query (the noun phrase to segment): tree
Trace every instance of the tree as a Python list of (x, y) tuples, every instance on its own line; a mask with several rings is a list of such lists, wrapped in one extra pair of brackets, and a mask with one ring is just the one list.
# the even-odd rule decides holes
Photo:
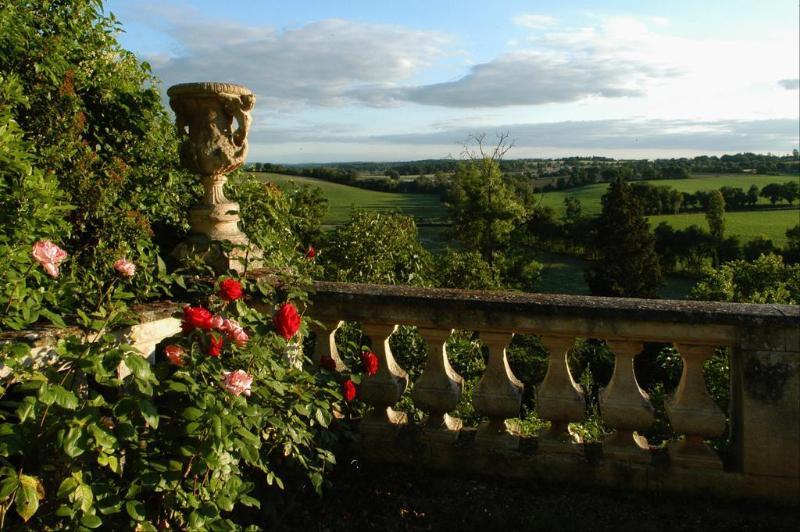
[(715, 190), (710, 193), (708, 206), (706, 210), (706, 219), (709, 226), (709, 231), (714, 238), (718, 241), (722, 241), (724, 237), (724, 233), (725, 223), (724, 219), (725, 211), (725, 201), (722, 194), (719, 190)]
[(747, 192), (747, 203), (750, 207), (754, 207), (757, 204), (759, 196), (759, 188), (756, 184), (752, 184)]
[(760, 194), (763, 197), (768, 198), (774, 206), (783, 196), (783, 191), (780, 184), (776, 183), (770, 183), (762, 188)]
[[(178, 168), (177, 140), (172, 120), (162, 106), (158, 85), (147, 64), (139, 62), (134, 54), (121, 48), (115, 38), (120, 26), (113, 16), (104, 14), (100, 0), (5, 0), (0, 9), (0, 73), (15, 73), (25, 100), (12, 108), (13, 117), (30, 144), (37, 166), (53, 174), (68, 203), (74, 207), (67, 216), (73, 230), (64, 242), (73, 264), (93, 271), (122, 253), (139, 265), (141, 271), (157, 269), (154, 234), (164, 238), (160, 243), (167, 252), (187, 228), (188, 207), (199, 195), (198, 183)], [(134, 283), (133, 289), (139, 295), (144, 285)]]
[(398, 214), (386, 214), (358, 209), (353, 212), (348, 223), (336, 228), (326, 245), (321, 246), (320, 261), (325, 268), (327, 278), (334, 281), (421, 285), (425, 283), (429, 273), (430, 257), (419, 241), (416, 225), (411, 217)]
[(788, 241), (782, 253), (787, 264), (795, 264), (800, 263), (800, 224), (798, 224), (784, 232), (788, 240)]
[(481, 134), (470, 137), (477, 149), (465, 146), (464, 152), (465, 160), (459, 163), (452, 179), (451, 189), (448, 194), (449, 203), (447, 205), (452, 223), (452, 234), (466, 249), (478, 251), (488, 264), (492, 265), (495, 253), (502, 251), (510, 244), (510, 234), (525, 218), (525, 208), (504, 182), (500, 170), (499, 162), (514, 143), (507, 143), (507, 134), (500, 135), (496, 145), (490, 152), (484, 147), (485, 135)]
[(602, 210), (594, 237), (596, 244), (599, 261), (586, 274), (586, 280), (593, 294), (598, 295), (630, 297), (655, 297), (662, 281), (660, 265), (655, 249), (653, 235), (643, 214), (641, 206), (633, 195), (630, 186), (622, 178), (618, 178), (611, 183), (607, 192), (602, 197)]
[(703, 300), (762, 303), (800, 304), (800, 264), (786, 265), (780, 256), (772, 254), (765, 254), (751, 262), (740, 260), (725, 263), (720, 268), (707, 270), (704, 276), (690, 292), (690, 299)]
[(780, 186), (781, 197), (791, 205), (793, 205), (793, 202), (800, 197), (800, 184), (796, 181), (791, 181), (781, 184)]

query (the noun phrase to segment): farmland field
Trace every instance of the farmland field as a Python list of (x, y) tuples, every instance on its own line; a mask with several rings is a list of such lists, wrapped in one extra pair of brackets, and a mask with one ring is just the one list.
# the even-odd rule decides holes
[[(434, 251), (444, 248), (448, 243), (446, 226), (428, 223), (444, 220), (445, 211), (436, 195), (392, 193), (368, 190), (311, 178), (257, 172), (257, 176), (280, 185), (292, 182), (319, 187), (328, 201), (329, 209), (323, 223), (328, 227), (346, 223), (354, 207), (383, 211), (397, 211), (413, 216), (419, 225), (420, 240), (427, 249)], [(762, 198), (759, 203), (761, 208), (755, 211), (738, 211), (726, 213), (726, 235), (737, 235), (744, 242), (762, 234), (771, 239), (775, 245), (782, 246), (786, 243), (785, 230), (800, 222), (800, 210), (796, 208), (768, 208), (769, 202)], [(544, 264), (541, 292), (589, 294), (583, 278), (583, 272), (588, 263), (579, 258), (549, 253), (539, 253), (536, 258)], [(722, 186), (732, 186), (747, 189), (753, 182), (760, 187), (773, 182), (784, 182), (790, 180), (792, 176), (737, 175), (707, 176), (685, 179), (650, 181), (656, 185), (668, 185), (685, 192), (716, 189)], [(563, 211), (563, 199), (571, 195), (580, 199), (585, 213), (599, 214), (601, 197), (608, 185), (603, 183), (563, 191), (549, 192), (540, 195), (544, 204), (552, 206), (558, 212)], [(705, 213), (685, 213), (674, 215), (649, 216), (651, 228), (665, 220), (678, 230), (694, 224), (706, 228)], [(694, 282), (680, 277), (669, 277), (661, 291), (662, 297), (684, 298)]]
[[(725, 236), (738, 236), (743, 243), (758, 236), (763, 235), (772, 240), (775, 245), (782, 246), (786, 244), (787, 239), (785, 234), (786, 230), (800, 223), (800, 208), (789, 209), (729, 212), (725, 214)], [(707, 229), (707, 225), (704, 213), (685, 213), (674, 215), (661, 215), (648, 217), (652, 229), (662, 221), (667, 221), (674, 229), (682, 229), (694, 224)]]
[[(794, 176), (784, 175), (738, 174), (725, 174), (721, 175), (694, 177), (683, 179), (672, 179), (652, 180), (647, 182), (655, 186), (669, 186), (679, 191), (688, 193), (718, 189), (724, 186), (737, 187), (746, 190), (754, 183), (760, 188), (770, 183), (783, 183), (798, 178)], [(543, 204), (552, 207), (558, 212), (562, 212), (564, 207), (563, 200), (569, 196), (573, 196), (581, 201), (584, 212), (588, 214), (599, 214), (601, 210), (600, 199), (608, 187), (608, 183), (599, 183), (560, 191), (547, 192), (540, 195)], [(759, 198), (759, 205), (770, 205), (769, 201), (765, 198)]]
[(279, 185), (293, 181), (299, 185), (306, 184), (320, 188), (324, 197), (328, 199), (328, 212), (323, 223), (327, 225), (337, 225), (347, 222), (354, 207), (364, 208), (368, 210), (385, 211), (397, 210), (414, 217), (417, 221), (440, 220), (444, 215), (444, 211), (439, 200), (438, 196), (430, 194), (414, 194), (392, 193), (368, 190), (318, 179), (269, 173), (254, 173), (254, 175)]

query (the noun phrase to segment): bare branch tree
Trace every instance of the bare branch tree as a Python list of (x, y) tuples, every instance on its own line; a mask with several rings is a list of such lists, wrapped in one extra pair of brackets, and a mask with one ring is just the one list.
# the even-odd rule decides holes
[(462, 158), (473, 161), (486, 159), (499, 162), (505, 155), (508, 151), (514, 147), (516, 143), (516, 139), (510, 140), (510, 132), (496, 132), (497, 140), (490, 152), (486, 145), (486, 132), (481, 132), (471, 133), (463, 144)]

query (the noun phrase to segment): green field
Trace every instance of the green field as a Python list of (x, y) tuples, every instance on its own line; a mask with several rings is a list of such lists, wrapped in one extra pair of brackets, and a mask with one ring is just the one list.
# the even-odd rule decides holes
[[(737, 236), (744, 242), (763, 234), (779, 246), (786, 243), (785, 231), (800, 222), (800, 208), (789, 208), (786, 204), (773, 209), (766, 198), (760, 198), (758, 204), (763, 208), (753, 211), (735, 211), (726, 213), (726, 235)], [(695, 177), (686, 179), (654, 180), (649, 182), (655, 185), (668, 185), (682, 192), (692, 192), (717, 189), (726, 186), (738, 187), (747, 190), (752, 183), (760, 187), (775, 182), (781, 183), (791, 180), (792, 176), (726, 174), (722, 175)], [(562, 191), (547, 192), (540, 195), (542, 204), (553, 207), (559, 213), (563, 212), (564, 206), (563, 202), (566, 197), (573, 196), (580, 200), (585, 214), (599, 214), (601, 210), (601, 198), (608, 186), (605, 182)], [(704, 212), (671, 215), (648, 216), (652, 227), (665, 220), (676, 229), (682, 229), (694, 224), (707, 229)]]
[(292, 176), (269, 173), (255, 173), (255, 175), (279, 185), (293, 181), (299, 185), (306, 184), (320, 188), (324, 197), (328, 200), (328, 212), (323, 222), (324, 225), (337, 225), (347, 222), (354, 207), (378, 211), (400, 211), (415, 218), (419, 222), (443, 219), (444, 210), (439, 200), (438, 196), (430, 194), (412, 194), (392, 193), (368, 190), (312, 178)]
[[(786, 244), (787, 239), (785, 234), (786, 230), (800, 223), (800, 209), (791, 209), (729, 212), (725, 214), (725, 235), (730, 236), (738, 236), (743, 243), (758, 236), (763, 235), (772, 240), (774, 244), (780, 247)], [(676, 229), (682, 229), (694, 224), (707, 229), (707, 225), (704, 213), (686, 213), (674, 215), (661, 215), (648, 217), (652, 229), (664, 220)]]
[[(413, 216), (419, 224), (420, 239), (427, 249), (435, 251), (448, 245), (445, 226), (428, 224), (445, 218), (444, 208), (436, 195), (391, 193), (367, 190), (317, 179), (268, 173), (255, 174), (279, 185), (291, 182), (319, 187), (328, 201), (329, 210), (323, 222), (327, 227), (345, 223), (354, 207), (382, 211), (398, 211)], [(762, 234), (773, 240), (778, 247), (786, 243), (785, 230), (800, 222), (800, 210), (793, 208), (773, 209), (763, 208), (756, 211), (743, 211), (726, 213), (726, 235), (738, 235), (743, 242)], [(578, 258), (549, 253), (539, 253), (536, 258), (544, 264), (541, 292), (589, 294), (582, 274), (588, 263)], [(669, 185), (683, 192), (717, 189), (724, 185), (747, 189), (753, 183), (761, 187), (769, 183), (788, 181), (792, 176), (737, 175), (708, 176), (685, 179), (651, 181), (657, 185)], [(580, 199), (586, 213), (600, 214), (600, 199), (608, 185), (603, 183), (568, 190), (541, 194), (542, 202), (561, 212), (564, 198), (571, 195)], [(694, 224), (706, 228), (705, 213), (688, 213), (673, 215), (649, 216), (652, 227), (665, 220), (678, 230)], [(669, 277), (660, 293), (664, 298), (684, 298), (693, 284), (691, 280), (678, 277)], [(764, 199), (758, 203), (770, 204)]]
[[(722, 174), (696, 177), (685, 179), (651, 180), (646, 182), (656, 186), (669, 186), (681, 192), (690, 193), (718, 189), (724, 186), (738, 187), (746, 190), (754, 183), (760, 188), (770, 183), (781, 183), (789, 181), (797, 177), (753, 174)], [(599, 214), (601, 210), (601, 198), (608, 187), (608, 183), (599, 183), (571, 189), (544, 193), (540, 195), (542, 204), (552, 207), (558, 212), (562, 212), (564, 208), (564, 199), (569, 196), (573, 196), (581, 201), (584, 212), (588, 214)], [(770, 205), (769, 200), (765, 198), (759, 198), (758, 205)]]

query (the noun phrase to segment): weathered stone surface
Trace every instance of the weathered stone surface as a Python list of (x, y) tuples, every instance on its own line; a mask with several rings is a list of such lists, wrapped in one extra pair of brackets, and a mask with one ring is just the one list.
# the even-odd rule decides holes
[(446, 342), (452, 331), (435, 329), (420, 328), (419, 332), (426, 344), (428, 353), (427, 361), (423, 374), (415, 383), (412, 392), (412, 397), (416, 406), (428, 413), (425, 425), (426, 436), (454, 441), (458, 435), (457, 431), (461, 429), (462, 423), (460, 419), (448, 415), (458, 404), (462, 392), (464, 381), (451, 366), (447, 358)]
[(540, 340), (550, 353), (548, 368), (544, 380), (536, 389), (536, 409), (541, 418), (551, 422), (550, 429), (540, 434), (539, 447), (542, 451), (551, 452), (578, 453), (582, 451), (574, 444), (579, 442), (568, 431), (568, 423), (583, 420), (585, 413), (585, 403), (582, 391), (572, 377), (567, 361), (567, 356), (574, 343), (574, 338), (567, 336), (542, 336)]
[(677, 348), (683, 360), (683, 370), (680, 382), (674, 396), (665, 402), (665, 408), (674, 431), (684, 436), (678, 441), (669, 445), (670, 459), (678, 466), (722, 469), (722, 463), (718, 456), (703, 440), (722, 436), (725, 429), (725, 416), (709, 395), (706, 388), (702, 364), (714, 354), (715, 345), (697, 345), (677, 344)]
[(214, 242), (227, 241), (239, 246), (248, 247), (247, 237), (238, 229), (239, 215), (239, 205), (224, 196), (223, 188), (227, 179), (226, 174), (243, 165), (247, 154), (247, 136), (251, 121), (250, 113), (255, 103), (255, 95), (244, 87), (226, 83), (205, 82), (180, 84), (169, 88), (170, 106), (175, 110), (178, 135), (181, 140), (181, 163), (188, 170), (199, 175), (205, 191), (201, 204), (193, 207), (189, 214), (192, 235), (188, 240), (177, 247), (173, 254), (180, 258), (198, 254), (217, 271), (232, 269), (243, 271), (247, 261), (258, 262), (256, 250), (244, 251), (238, 248), (233, 254), (223, 252)]
[(371, 376), (365, 375), (359, 389), (359, 395), (362, 400), (374, 408), (362, 421), (362, 435), (366, 437), (380, 437), (386, 433), (391, 434), (398, 426), (407, 422), (406, 415), (390, 408), (397, 403), (408, 384), (408, 374), (397, 363), (393, 357), (389, 343), (389, 337), (397, 330), (397, 325), (375, 324), (363, 324), (362, 329), (372, 342), (372, 348), (378, 359), (379, 364), (377, 373)]
[(493, 449), (516, 448), (519, 444), (519, 438), (509, 433), (505, 424), (505, 420), (519, 415), (522, 397), (523, 385), (514, 375), (508, 363), (505, 349), (512, 339), (513, 334), (491, 331), (480, 331), (480, 338), (490, 352), (485, 372), (473, 391), (473, 404), (477, 413), (488, 417), (489, 421), (482, 423), (476, 434), (476, 443)]

